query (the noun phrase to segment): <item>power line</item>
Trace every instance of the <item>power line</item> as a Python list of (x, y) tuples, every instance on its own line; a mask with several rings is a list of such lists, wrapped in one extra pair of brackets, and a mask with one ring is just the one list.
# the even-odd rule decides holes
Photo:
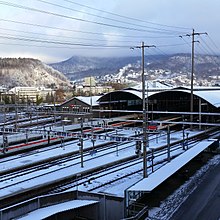
[(208, 49), (211, 53), (217, 56), (218, 56), (215, 52), (206, 42), (200, 35), (199, 37), (202, 42)]
[(178, 44), (173, 44), (161, 45), (157, 45), (157, 47), (171, 47), (182, 46), (187, 44), (189, 43), (176, 43)]
[[(56, 13), (43, 10), (29, 7), (21, 5), (8, 2), (2, 1), (0, 1), (0, 4), (5, 5), (11, 7), (20, 8), (18, 9), (28, 10), (36, 12), (45, 14), (50, 15), (67, 19), (75, 20), (76, 21), (89, 23), (97, 25), (105, 26), (110, 27), (121, 29), (123, 29), (131, 31), (145, 32), (156, 33), (164, 33), (168, 34), (168, 33), (168, 32), (156, 31), (155, 30), (153, 31), (143, 29), (139, 29), (130, 27), (123, 26), (100, 22), (88, 20), (86, 19), (78, 18), (61, 14)], [(169, 34), (174, 35), (173, 34), (173, 33), (169, 33)]]
[[(3, 30), (15, 32), (19, 33), (30, 34), (45, 36), (52, 37), (56, 37), (64, 39), (64, 38), (73, 40), (74, 39), (82, 40), (97, 41), (101, 41), (105, 42), (108, 40), (103, 39), (91, 38), (75, 37), (65, 36), (49, 34), (38, 33), (36, 32), (23, 31), (14, 29), (4, 28), (0, 28), (0, 30)], [(137, 43), (137, 39), (136, 41), (122, 40), (111, 40), (111, 42), (126, 43)], [(21, 36), (20, 34), (20, 37), (27, 37), (25, 36)], [(11, 35), (7, 33), (5, 33), (8, 35)], [(19, 37), (19, 35), (15, 35), (18, 37)]]
[(154, 25), (165, 27), (180, 29), (187, 30), (191, 29), (192, 28), (185, 27), (175, 26), (162, 24), (146, 21), (139, 19), (135, 18), (122, 15), (121, 15), (114, 13), (103, 10), (97, 9), (93, 7), (85, 5), (78, 3), (68, 0), (62, 0), (66, 2), (67, 2), (80, 6), (94, 10), (99, 12), (103, 12), (108, 14), (122, 18), (129, 19), (129, 20), (141, 22), (149, 24)]
[(57, 27), (54, 27), (46, 25), (37, 24), (25, 22), (18, 21), (6, 19), (0, 19), (0, 21), (13, 23), (17, 24), (30, 26), (43, 28), (55, 30), (59, 30), (68, 32), (79, 33), (95, 35), (111, 36), (127, 38), (136, 38), (140, 39), (147, 38), (153, 38), (157, 39), (164, 38), (173, 38), (177, 36), (144, 36), (130, 35), (114, 34), (110, 34), (99, 32), (82, 31), (78, 30), (69, 29)]
[[(92, 47), (97, 47), (114, 48), (130, 48), (130, 45), (112, 45), (96, 44), (92, 44), (86, 43), (88, 44), (81, 42), (75, 43), (66, 41), (62, 41), (48, 40), (48, 39), (28, 37), (20, 35), (21, 36), (16, 36), (16, 37), (12, 35), (7, 34), (7, 35), (2, 34), (1, 33), (0, 38), (12, 40), (17, 40), (33, 42), (46, 43), (53, 44), (64, 45), (75, 46)], [(166, 46), (164, 47), (173, 46), (185, 45), (183, 44), (173, 44), (168, 45), (161, 45), (160, 47)]]
[[(53, 3), (43, 0), (34, 0), (37, 1), (47, 4), (61, 8), (77, 12), (88, 15), (104, 19), (107, 19), (108, 21), (112, 21), (121, 23), (129, 25), (132, 25), (138, 27), (147, 28), (155, 30), (162, 31), (170, 32), (171, 30), (161, 28), (151, 27), (144, 25), (122, 21), (115, 19), (114, 19), (107, 17), (94, 14), (83, 11), (78, 10), (74, 9), (61, 5)], [(172, 33), (173, 32), (181, 33), (178, 31), (173, 31), (172, 29)]]
[(182, 37), (184, 36), (178, 36), (188, 45), (191, 49), (191, 47), (190, 43), (185, 40), (186, 39)]
[[(50, 46), (44, 45), (30, 44), (26, 44), (12, 43), (0, 42), (1, 45), (13, 46), (30, 47), (42, 48), (55, 49), (65, 49), (74, 50), (72, 49), (77, 50), (77, 49), (84, 50), (82, 49), (90, 50), (94, 50), (94, 48), (97, 50), (103, 50), (108, 48), (104, 47), (87, 47), (83, 46), (85, 47), (68, 46)], [(113, 50), (114, 49), (118, 50), (119, 48), (114, 47), (109, 49)], [(130, 49), (126, 47), (127, 48), (120, 48), (121, 49), (120, 50), (124, 49), (125, 50)]]
[(76, 46), (89, 47), (93, 47), (98, 48), (96, 47), (111, 48), (130, 48), (129, 46), (115, 45), (110, 45), (94, 44), (77, 43), (76, 43), (56, 41), (43, 40), (30, 38), (20, 37), (16, 37), (4, 36), (0, 35), (0, 38), (12, 40), (16, 40), (32, 42), (44, 43), (53, 44), (63, 45)]
[[(202, 44), (198, 44), (199, 49), (204, 52), (204, 54), (210, 55), (210, 50)], [(220, 57), (218, 55), (214, 55), (215, 57), (214, 56), (212, 60), (216, 66), (217, 67), (219, 67), (219, 64), (216, 60), (217, 57)]]
[(219, 49), (219, 48), (215, 42), (210, 36), (211, 35), (207, 35), (209, 39), (215, 47), (218, 51)]

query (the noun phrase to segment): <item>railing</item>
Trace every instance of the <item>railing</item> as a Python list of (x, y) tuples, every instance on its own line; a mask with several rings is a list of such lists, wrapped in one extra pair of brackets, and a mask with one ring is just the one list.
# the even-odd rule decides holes
[(135, 203), (132, 205), (134, 208), (134, 210), (131, 209), (133, 208), (129, 208), (130, 212), (130, 216), (131, 215), (133, 216), (123, 219), (124, 220), (142, 220), (146, 219), (147, 216), (148, 218), (148, 207), (143, 205), (144, 204)]

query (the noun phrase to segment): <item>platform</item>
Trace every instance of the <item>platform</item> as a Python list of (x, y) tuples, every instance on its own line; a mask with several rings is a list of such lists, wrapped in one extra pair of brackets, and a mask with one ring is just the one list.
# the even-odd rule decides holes
[(150, 192), (171, 176), (181, 168), (207, 148), (217, 140), (210, 139), (212, 140), (206, 140), (202, 141), (191, 148), (187, 150), (179, 156), (169, 162), (153, 173), (148, 176), (148, 177), (143, 179), (131, 187), (127, 189), (127, 192), (131, 191)]

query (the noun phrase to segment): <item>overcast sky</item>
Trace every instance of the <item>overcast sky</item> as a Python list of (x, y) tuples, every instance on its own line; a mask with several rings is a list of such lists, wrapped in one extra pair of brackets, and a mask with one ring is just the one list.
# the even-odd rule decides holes
[[(184, 36), (192, 33), (193, 27), (196, 33), (208, 33), (208, 35), (195, 36), (196, 44), (196, 53), (219, 54), (220, 42), (220, 34), (219, 27), (220, 15), (219, 11), (220, 7), (220, 0), (111, 0), (107, 1), (99, 0), (90, 1), (86, 0), (8, 0), (0, 2), (0, 57), (31, 57), (39, 59), (45, 62), (58, 62), (69, 58), (74, 55), (87, 56), (140, 56), (140, 49), (131, 50), (130, 47), (134, 47), (140, 45), (143, 40), (146, 45), (155, 45), (156, 48), (145, 49), (147, 55), (177, 53), (191, 51), (191, 37)], [(179, 38), (180, 34), (183, 38)]]

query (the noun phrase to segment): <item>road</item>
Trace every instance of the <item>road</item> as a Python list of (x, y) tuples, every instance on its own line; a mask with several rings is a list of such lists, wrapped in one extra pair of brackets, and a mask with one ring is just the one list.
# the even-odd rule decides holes
[(170, 220), (183, 220), (187, 219), (194, 220), (219, 220), (220, 218), (220, 164), (215, 167), (215, 168), (210, 170), (206, 175), (205, 178), (197, 188), (187, 199), (180, 207)]

